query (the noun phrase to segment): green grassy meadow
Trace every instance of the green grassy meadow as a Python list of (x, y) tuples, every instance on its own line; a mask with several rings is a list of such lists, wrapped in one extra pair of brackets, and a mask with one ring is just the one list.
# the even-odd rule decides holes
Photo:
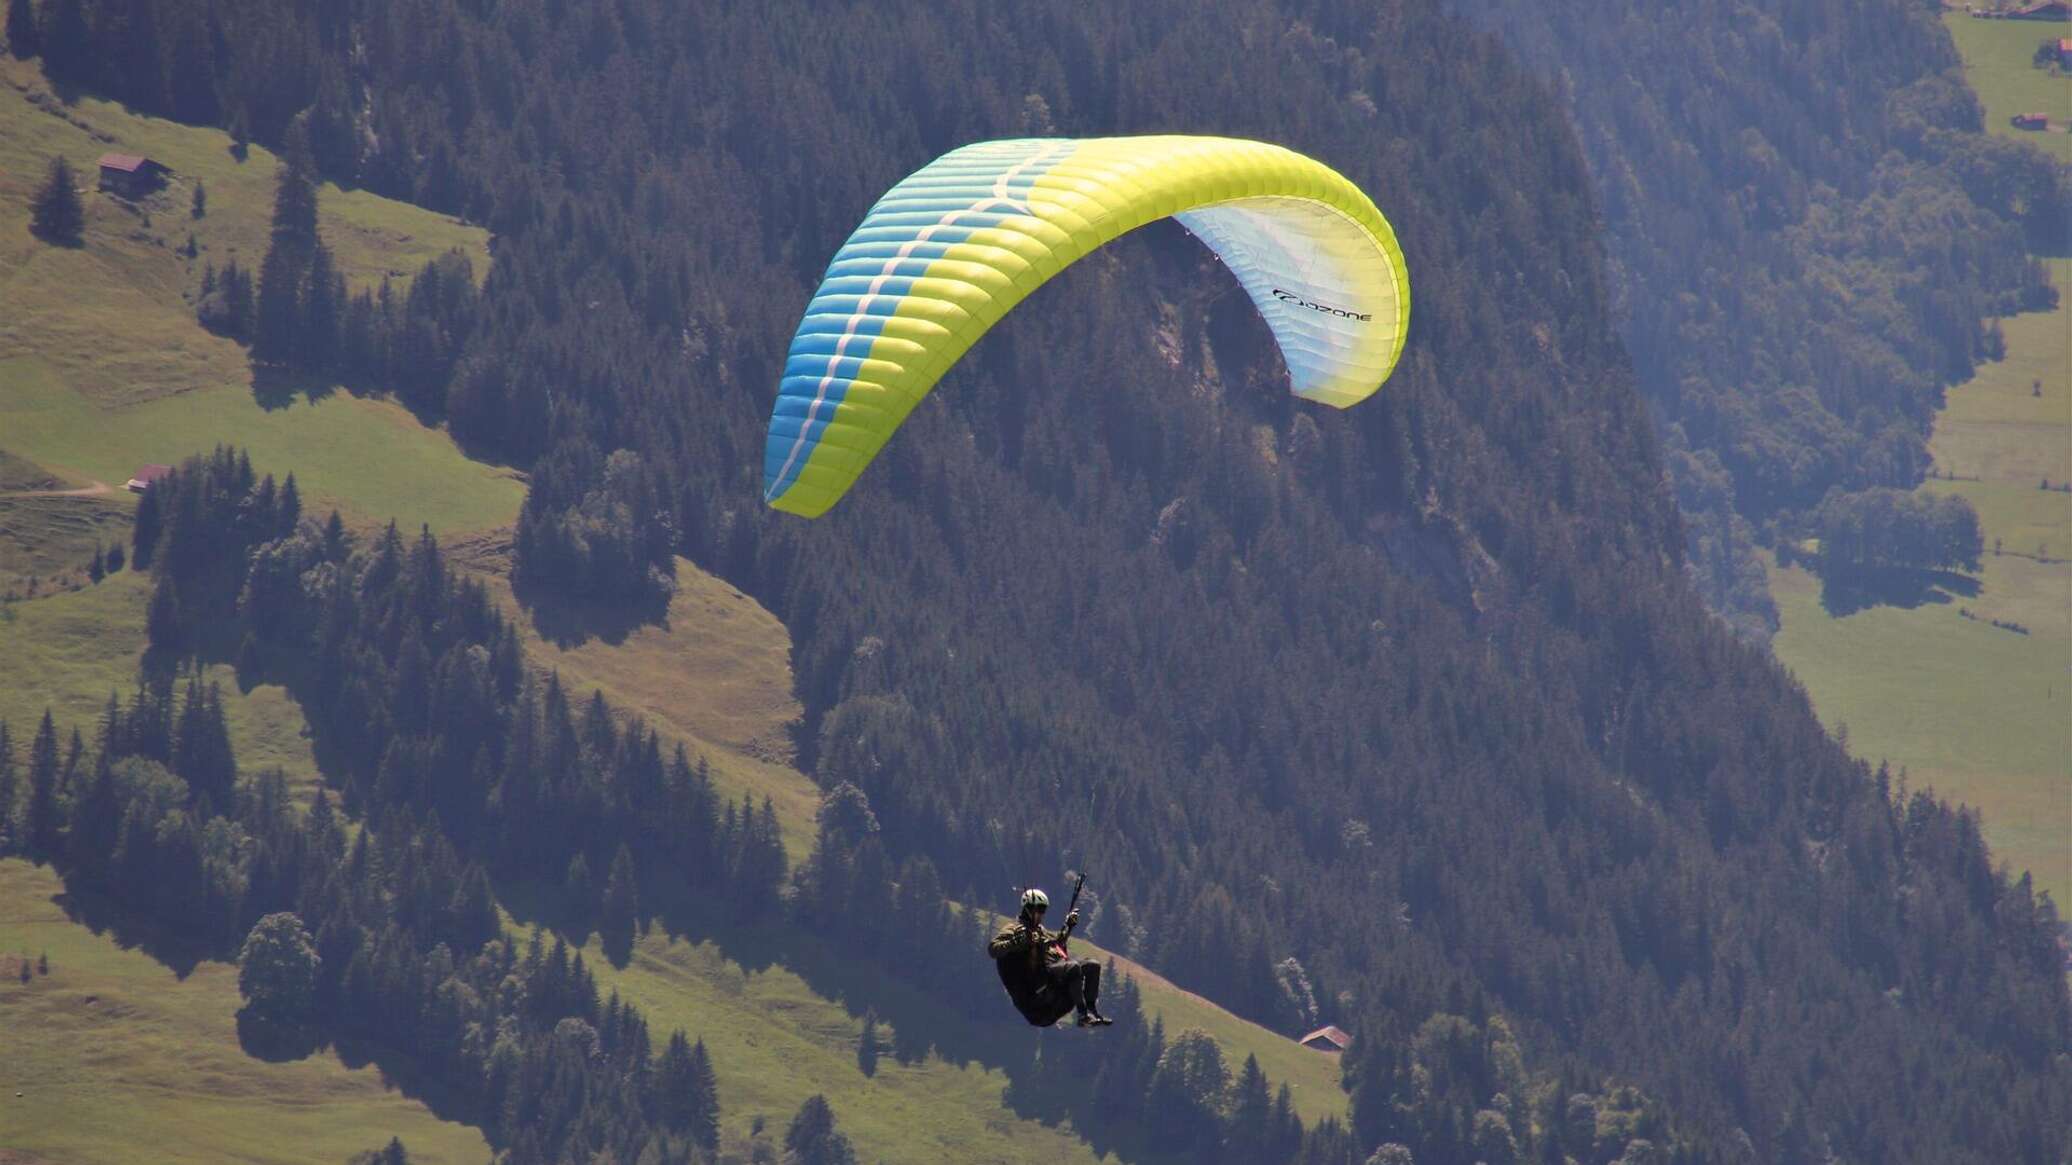
[(32, 462), (0, 450), (0, 494), (56, 488), (61, 485), (57, 478)]
[[(585, 949), (586, 961), (599, 975), (600, 987), (640, 1006), (658, 1034), (679, 1027), (707, 1042), (717, 1073), (728, 1140), (745, 1143), (750, 1122), (759, 1114), (778, 1125), (814, 1092), (826, 1095), (862, 1160), (967, 1162), (1090, 1161), (1097, 1159), (1071, 1132), (1012, 1117), (998, 1105), (1007, 1080), (1003, 1072), (931, 1058), (907, 1067), (884, 1054), (874, 1077), (863, 1077), (854, 1057), (862, 1019), (816, 994), (797, 971), (782, 963), (754, 971), (729, 958), (714, 944), (664, 934), (656, 927), (638, 941), (626, 969), (613, 970), (594, 936)], [(1295, 1105), (1307, 1121), (1346, 1116), (1347, 1097), (1339, 1087), (1337, 1059), (1263, 1031), (1123, 960), (1120, 966), (1138, 982), (1147, 1014), (1162, 1017), (1168, 1036), (1189, 1027), (1201, 1028), (1223, 1045), (1234, 1075), (1247, 1051), (1256, 1053), (1273, 1086), (1290, 1082)], [(1016, 1038), (1050, 1042), (1103, 1037), (1070, 1030), (1017, 1029)], [(1106, 958), (1098, 948), (1074, 942), (1083, 957)], [(890, 1041), (890, 1025), (881, 1023), (881, 1038)], [(976, 973), (989, 971), (974, 958)]]
[[(328, 1049), (293, 1063), (271, 1063), (247, 1056), (238, 1045), (234, 1016), (241, 1003), (234, 966), (203, 962), (184, 978), (150, 955), (69, 919), (61, 903), (63, 886), (50, 870), (14, 858), (0, 862), (0, 1148), (0, 1160), (29, 1163), (113, 1162), (334, 1164), (400, 1135), (414, 1161), (452, 1165), (487, 1162), (491, 1151), (478, 1129), (439, 1118), (389, 1085), (372, 1065), (350, 1069)], [(48, 956), (50, 973), (22, 984), (16, 971), (23, 957)]]
[[(0, 721), (8, 724), (20, 761), (46, 708), (63, 734), (75, 726), (90, 738), (111, 691), (126, 703), (135, 689), (150, 591), (149, 577), (127, 570), (80, 590), (0, 606)], [(279, 686), (265, 685), (241, 692), (232, 668), (219, 664), (205, 667), (202, 678), (220, 685), (229, 730), (241, 770), (248, 773), (279, 767), (301, 797), (312, 797), (319, 778), (300, 708)]]
[[(716, 787), (727, 797), (771, 797), (793, 863), (810, 854), (820, 791), (808, 777), (788, 764), (789, 725), (801, 712), (792, 693), (789, 634), (775, 617), (734, 587), (678, 559), (678, 589), (663, 625), (638, 628), (614, 645), (595, 639), (567, 647), (543, 637), (524, 615), (519, 616), (529, 657), (581, 691), (599, 688), (616, 707), (642, 715), (654, 728), (709, 759)], [(1141, 987), (1146, 1013), (1162, 1017), (1169, 1032), (1193, 1027), (1217, 1039), (1233, 1068), (1254, 1054), (1273, 1083), (1289, 1082), (1299, 1111), (1309, 1121), (1346, 1114), (1348, 1099), (1340, 1087), (1338, 1060), (1235, 1016), (1135, 965), (1125, 966)], [(650, 939), (626, 974), (688, 965), (675, 944)], [(492, 555), (475, 555), (477, 568), (507, 611), (517, 609)], [(814, 1022), (847, 1032), (837, 1057), (852, 1054), (857, 1021), (835, 1008)], [(1101, 948), (1080, 942), (1095, 959), (1109, 957)]]
[[(2072, 118), (2072, 76), (2033, 67), (2031, 60), (2039, 42), (2072, 35), (2072, 29), (2061, 23), (1976, 19), (1959, 10), (1946, 10), (1943, 17), (1964, 62), (1965, 77), (1983, 104), (1987, 131), (2033, 143), (2063, 161), (2072, 162), (2072, 135), (2063, 131)], [(2009, 119), (2017, 113), (2044, 112), (2055, 126), (2050, 132), (2013, 130)]]
[(422, 427), (409, 411), (390, 401), (333, 393), (312, 404), (301, 398), (276, 410), (259, 407), (243, 383), (224, 383), (110, 409), (101, 407), (61, 376), (57, 364), (41, 355), (9, 355), (0, 350), (0, 437), (10, 450), (64, 475), (119, 485), (142, 463), (174, 463), (223, 442), (245, 447), (259, 472), (295, 473), (306, 513), (318, 515), (335, 506), (361, 525), (395, 520), (408, 530), (427, 522), (438, 533), (483, 529), (513, 522), (523, 495), (523, 483), (510, 471), (468, 460), (442, 431)]
[[(237, 346), (195, 327), (188, 299), (198, 290), (204, 265), (232, 261), (256, 272), (268, 239), (276, 162), (270, 153), (254, 145), (242, 163), (232, 156), (224, 133), (130, 113), (119, 105), (87, 97), (68, 107), (56, 101), (37, 64), (0, 56), (0, 357), (42, 351), (63, 381), (102, 405), (248, 381)], [(326, 184), (320, 190), (320, 231), (353, 287), (371, 286), (385, 276), (409, 277), (431, 259), (456, 247), (469, 255), (479, 278), (488, 268), (487, 232), (418, 208)], [(28, 203), (52, 156), (61, 154), (71, 163), (83, 189), (88, 223), (84, 248), (50, 248), (27, 234)], [(141, 153), (172, 167), (167, 187), (138, 205), (94, 191), (96, 159), (108, 151)], [(194, 184), (206, 187), (207, 216), (189, 217)], [(191, 234), (199, 251), (192, 260), (179, 253)]]
[(11, 495), (0, 490), (0, 597), (25, 588), (29, 579), (44, 581), (62, 579), (74, 586), (89, 581), (87, 569), (96, 546), (126, 545), (130, 533), (132, 509), (125, 501), (106, 496)]
[[(1975, 602), (1959, 596), (1909, 609), (1878, 606), (1838, 620), (1821, 609), (1819, 580), (1802, 568), (1773, 569), (1769, 580), (1783, 620), (1774, 651), (1807, 687), (1821, 720), (1832, 730), (1845, 728), (1852, 753), (1905, 770), (1910, 787), (1927, 788), (1983, 811), (1985, 834), (1997, 860), (2033, 873), (2038, 884), (2062, 903), (2072, 888), (2072, 681), (2066, 637), (2041, 630), (2026, 636), (1960, 617), (1955, 609)], [(1980, 602), (2003, 577), (1989, 561)]]
[[(275, 163), (261, 148), (240, 164), (221, 133), (137, 116), (104, 101), (53, 104), (35, 64), (0, 58), (0, 491), (113, 484), (114, 492), (90, 498), (0, 497), (0, 572), (45, 573), (91, 555), (93, 538), (125, 530), (135, 501), (119, 487), (139, 463), (172, 462), (223, 441), (247, 447), (259, 471), (295, 472), (309, 512), (337, 505), (355, 525), (430, 523), (516, 612), (498, 561), (524, 490), (511, 472), (467, 460), (449, 440), (392, 403), (336, 392), (269, 410), (256, 404), (243, 351), (196, 326), (191, 307), (203, 262), (257, 264), (264, 247)], [(233, 1044), (234, 971), (206, 962), (186, 978), (67, 919), (51, 899), (62, 889), (48, 871), (0, 862), (0, 954), (19, 946), (50, 950), (55, 973), (18, 996), (0, 982), (0, 1032), (36, 1031), (34, 1056), (0, 1055), (20, 1081), (64, 1082), (66, 1099), (54, 1107), (10, 1109), (0, 1120), (0, 1146), (52, 1160), (128, 1161), (147, 1143), (165, 1160), (269, 1160), (286, 1145), (298, 1160), (334, 1161), (400, 1133), (417, 1160), (482, 1160), (480, 1133), (444, 1122), (328, 1053), (288, 1066), (245, 1059)], [(1091, 1150), (1069, 1131), (1015, 1118), (1001, 1103), (1002, 1073), (935, 1060), (903, 1067), (887, 1056), (871, 1080), (853, 1062), (859, 1019), (782, 964), (750, 972), (711, 945), (653, 933), (622, 972), (595, 958), (606, 984), (642, 1006), (660, 1033), (679, 1026), (706, 1039), (715, 1059), (729, 1141), (740, 1146), (758, 1113), (780, 1131), (805, 1096), (824, 1091), (865, 1160), (1092, 1160)], [(819, 790), (791, 764), (789, 725), (798, 716), (783, 625), (738, 590), (679, 561), (679, 590), (664, 625), (636, 628), (617, 641), (555, 642), (519, 612), (534, 660), (579, 689), (594, 688), (710, 758), (721, 790), (773, 798), (794, 861), (810, 851)], [(23, 749), (44, 710), (90, 734), (110, 690), (128, 698), (141, 650), (150, 579), (126, 570), (101, 583), (0, 605), (0, 714)], [(356, 285), (406, 273), (456, 245), (487, 271), (484, 233), (422, 210), (325, 186), (320, 227)], [(63, 152), (90, 184), (94, 158), (111, 148), (145, 153), (174, 167), (174, 184), (139, 209), (89, 191), (87, 246), (75, 252), (46, 248), (26, 233), (27, 201), (51, 152)], [(1144, 972), (1145, 1005), (1173, 1030), (1201, 1027), (1223, 1043), (1234, 1067), (1254, 1052), (1274, 1082), (1289, 1081), (1305, 1118), (1345, 1114), (1336, 1060), (1247, 1023)], [(231, 669), (215, 664), (240, 765), (247, 773), (279, 765), (305, 798), (320, 782), (299, 707), (277, 686), (238, 692)], [(144, 1099), (111, 1119), (96, 1118), (97, 1101), (134, 1092)], [(186, 212), (194, 180), (206, 183), (209, 215), (195, 221)], [(200, 256), (178, 254), (192, 230)]]
[[(2007, 358), (1981, 367), (1971, 381), (1950, 389), (1930, 441), (1938, 476), (1921, 489), (1966, 497), (1980, 515), (1986, 548), (1973, 595), (1942, 589), (1914, 608), (1878, 607), (1835, 618), (1822, 607), (1820, 580), (1800, 568), (1769, 571), (1782, 622), (1773, 651), (1804, 683), (1824, 724), (1847, 727), (1852, 752), (1906, 770), (1910, 782), (1979, 809), (1997, 860), (2026, 871), (2061, 904), (2072, 900), (2072, 561), (2072, 494), (2038, 488), (2072, 479), (2072, 303), (2001, 321)], [(2071, 32), (2062, 25), (1978, 20), (1952, 12), (1945, 15), (1988, 115), (1989, 131), (2045, 146), (2072, 161), (2072, 135), (2024, 133), (2006, 125), (2013, 111), (2048, 110), (2054, 119), (2072, 118), (2072, 77), (2052, 76), (2027, 63), (2037, 41)], [(2072, 259), (2046, 259), (2060, 292), (2072, 298)], [(2026, 635), (1991, 625), (1992, 619), (2028, 628)]]
[[(612, 970), (594, 938), (586, 951), (586, 962), (598, 971), (600, 986), (639, 1006), (657, 1034), (680, 1027), (708, 1044), (717, 1074), (725, 1139), (745, 1143), (752, 1120), (761, 1115), (780, 1133), (802, 1101), (816, 1093), (825, 1095), (862, 1160), (1003, 1163), (1029, 1161), (1090, 1162), (1098, 1159), (1071, 1131), (1013, 1117), (1000, 1103), (1006, 1075), (974, 1065), (959, 1067), (933, 1058), (907, 1067), (884, 1055), (873, 1078), (862, 1075), (854, 1054), (862, 1022), (818, 995), (794, 972), (781, 964), (753, 972), (724, 956), (716, 946), (652, 934), (640, 941), (626, 970)], [(1050, 1033), (1048, 1038), (1094, 1038), (1075, 1033)]]

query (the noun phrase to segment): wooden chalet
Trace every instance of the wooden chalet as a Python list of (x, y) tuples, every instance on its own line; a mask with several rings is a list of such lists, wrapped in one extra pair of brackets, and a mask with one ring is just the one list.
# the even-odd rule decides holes
[(1349, 1048), (1352, 1040), (1349, 1034), (1334, 1025), (1326, 1025), (1301, 1038), (1298, 1042), (1306, 1047), (1329, 1053), (1339, 1053)]
[(141, 494), (172, 472), (172, 467), (158, 464), (148, 464), (139, 468), (133, 476), (125, 484), (125, 488), (131, 492)]
[(142, 155), (107, 153), (98, 159), (99, 189), (128, 198), (136, 198), (150, 194), (163, 184), (166, 175), (170, 172), (167, 167)]

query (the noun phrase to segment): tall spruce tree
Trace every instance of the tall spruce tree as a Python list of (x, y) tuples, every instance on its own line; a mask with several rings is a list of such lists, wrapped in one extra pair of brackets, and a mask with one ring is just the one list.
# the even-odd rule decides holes
[[(317, 193), (305, 122), (298, 120), (291, 125), (278, 168), (269, 248), (261, 264), (253, 342), (254, 357), (274, 363), (298, 363), (306, 357), (305, 283), (319, 245), (317, 222)], [(327, 287), (324, 293), (328, 298), (334, 289)]]
[(619, 846), (609, 869), (599, 922), (600, 937), (608, 956), (615, 964), (623, 966), (630, 954), (637, 927), (639, 906), (636, 870), (630, 849), (623, 841)]
[(28, 800), (24, 818), (24, 845), (30, 856), (38, 860), (55, 860), (60, 852), (60, 814), (58, 792), (60, 773), (57, 736), (51, 711), (46, 709), (31, 746), (28, 777), (29, 781)]
[(75, 247), (82, 246), (85, 223), (85, 208), (76, 188), (76, 175), (62, 154), (51, 158), (45, 181), (35, 194), (32, 204), (31, 231), (38, 238), (53, 245)]
[(800, 1165), (855, 1165), (857, 1159), (851, 1143), (836, 1127), (836, 1119), (824, 1095), (816, 1094), (804, 1102), (787, 1129), (785, 1139), (785, 1161)]
[(857, 1046), (857, 1062), (859, 1069), (867, 1078), (875, 1076), (880, 1052), (880, 1040), (877, 1017), (874, 1010), (868, 1010), (863, 1020)]
[(44, 0), (40, 14), (40, 45), (47, 74), (54, 80), (70, 84), (84, 84), (92, 53), (92, 40), (82, 0)]
[(283, 243), (278, 232), (262, 262), (257, 292), (252, 341), (254, 358), (273, 363), (294, 363), (300, 355), (299, 341), (303, 319), (300, 294), (304, 265), (297, 247)]
[(0, 857), (11, 853), (17, 844), (18, 824), (16, 807), (17, 785), (12, 742), (6, 722), (0, 722)]
[(337, 271), (330, 251), (319, 239), (313, 245), (304, 285), (300, 334), (300, 365), (313, 371), (329, 371), (337, 361), (338, 330), (346, 296), (344, 276)]
[(161, 491), (154, 486), (146, 489), (140, 499), (133, 518), (131, 560), (137, 569), (148, 569), (151, 565), (163, 522)]
[(9, 0), (5, 29), (9, 52), (18, 60), (40, 55), (41, 41), (32, 0)]
[(716, 1153), (719, 1141), (719, 1102), (716, 1079), (710, 1056), (701, 1038), (691, 1048), (688, 1075), (689, 1083), (688, 1124), (691, 1140), (709, 1155)]

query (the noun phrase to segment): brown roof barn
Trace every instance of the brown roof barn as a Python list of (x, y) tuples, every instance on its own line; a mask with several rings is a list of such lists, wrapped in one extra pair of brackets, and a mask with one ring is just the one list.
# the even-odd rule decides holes
[(144, 156), (113, 153), (106, 153), (98, 159), (100, 189), (131, 197), (149, 194), (161, 184), (168, 168)]
[(125, 484), (125, 488), (132, 492), (143, 493), (160, 480), (172, 472), (172, 468), (166, 465), (148, 464), (141, 467)]
[(1333, 1025), (1327, 1025), (1301, 1038), (1299, 1042), (1304, 1046), (1322, 1051), (1335, 1053), (1344, 1051), (1352, 1041), (1348, 1033)]

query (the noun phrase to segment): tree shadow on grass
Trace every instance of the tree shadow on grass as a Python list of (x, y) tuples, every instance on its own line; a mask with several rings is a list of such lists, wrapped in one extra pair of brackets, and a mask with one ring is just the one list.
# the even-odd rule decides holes
[(1821, 606), (1830, 616), (1840, 618), (1881, 605), (1911, 610), (1926, 604), (1948, 604), (1956, 597), (1972, 598), (1980, 592), (1981, 582), (1974, 577), (1954, 571), (1899, 568), (1877, 568), (1852, 570), (1835, 570), (1822, 575)]
[(494, 1144), (496, 1140), (493, 1115), (466, 1099), (441, 1072), (420, 1064), (411, 1057), (383, 1043), (355, 1034), (326, 1032), (331, 1048), (347, 1069), (356, 1071), (371, 1065), (380, 1073), (382, 1084), (423, 1105), (438, 1119), (473, 1126)]
[(515, 573), (511, 575), (512, 590), (540, 637), (564, 650), (577, 647), (594, 638), (614, 647), (621, 644), (637, 629), (650, 625), (669, 630), (668, 610), (670, 595), (656, 595), (633, 601), (607, 601), (566, 598)]
[[(646, 927), (670, 941), (708, 942), (746, 974), (781, 969), (797, 976), (814, 994), (838, 1004), (853, 1022), (872, 1012), (880, 1022), (881, 1053), (909, 1068), (933, 1056), (960, 1068), (975, 1066), (1004, 1073), (1008, 1082), (1001, 1099), (1019, 1116), (1053, 1126), (1069, 1121), (1095, 1151), (1131, 1161), (1157, 1160), (1128, 1128), (1117, 1133), (1084, 1126), (1085, 1113), (1060, 1098), (1085, 1084), (1081, 1077), (1097, 1069), (1105, 1036), (1061, 1028), (1046, 1030), (1031, 1027), (1013, 1010), (975, 936), (967, 959), (950, 961), (902, 951), (897, 934), (865, 946), (847, 940), (826, 941), (806, 928), (779, 919), (741, 920), (732, 901), (677, 881), (673, 884), (641, 887)], [(579, 938), (554, 923), (564, 915), (558, 888), (536, 881), (518, 885), (507, 879), (498, 883), (499, 900), (520, 927), (538, 925), (575, 944)], [(1110, 979), (1102, 994), (1113, 1000), (1121, 981)]]
[(292, 407), (299, 397), (313, 406), (337, 391), (338, 386), (333, 379), (254, 359), (250, 362), (251, 380), (250, 384), (254, 401), (263, 409), (270, 412)]
[(78, 884), (67, 875), (64, 890), (51, 898), (70, 921), (85, 927), (95, 935), (109, 937), (122, 949), (141, 951), (173, 971), (177, 979), (184, 980), (212, 953), (207, 944), (179, 934), (148, 919), (141, 919), (128, 912), (96, 890)]
[(308, 1058), (322, 1046), (317, 1030), (313, 1026), (275, 1023), (255, 1018), (247, 1007), (237, 1012), (236, 1025), (240, 1048), (246, 1055), (271, 1063), (290, 1062)]

